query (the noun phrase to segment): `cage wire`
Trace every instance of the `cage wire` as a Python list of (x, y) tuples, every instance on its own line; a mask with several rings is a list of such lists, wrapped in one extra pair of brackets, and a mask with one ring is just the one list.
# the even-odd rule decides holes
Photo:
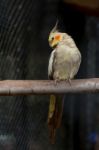
[[(43, 26), (43, 19), (44, 12), (43, 7), (46, 3), (46, 1), (43, 2), (31, 0), (25, 1), (27, 0), (16, 0), (18, 1), (12, 0), (1, 0), (0, 3), (0, 80), (11, 79), (16, 79), (14, 80), (21, 79), (42, 79), (47, 78), (47, 63), (44, 67), (45, 62), (47, 62), (46, 54), (49, 53), (46, 51), (44, 57), (42, 54), (39, 49), (40, 49), (44, 52), (44, 47), (41, 42)], [(50, 149), (47, 126), (47, 118), (48, 102), (45, 100), (49, 98), (46, 96), (42, 97), (34, 96), (15, 96), (11, 97), (7, 96), (8, 97), (1, 96), (0, 99), (0, 150), (33, 150)], [(42, 16), (42, 20), (40, 20), (41, 18)], [(41, 46), (38, 45), (41, 44)], [(49, 144), (49, 149), (48, 147)]]
[[(61, 18), (64, 30), (73, 36), (81, 51), (83, 60), (81, 66), (78, 77), (93, 77), (99, 73), (98, 64), (98, 60), (99, 48), (98, 44), (99, 34), (98, 30), (99, 26), (99, 19), (95, 17), (87, 16), (66, 6), (62, 1), (56, 0), (41, 0), (43, 1), (35, 0), (0, 0), (0, 80), (11, 79), (47, 79), (47, 70), (48, 60), (50, 52), (51, 52), (47, 41), (49, 33), (55, 23), (58, 15)], [(98, 97), (94, 95), (66, 95), (66, 99), (64, 109), (63, 119), (63, 123), (61, 128), (58, 132), (56, 137), (56, 141), (55, 145), (50, 145), (47, 126), (48, 98), (48, 96), (16, 96), (12, 97), (6, 96), (7, 97), (1, 96), (0, 99), (0, 150), (42, 150), (46, 149), (49, 150), (51, 149), (62, 150), (67, 148), (68, 150), (79, 149), (91, 149), (93, 144), (92, 140), (88, 139), (89, 135), (97, 128), (97, 132), (98, 134), (97, 119), (97, 112), (95, 109), (96, 105), (95, 104), (97, 101), (97, 110), (99, 109)], [(78, 29), (79, 22), (82, 23)], [(73, 16), (76, 19), (73, 22)]]

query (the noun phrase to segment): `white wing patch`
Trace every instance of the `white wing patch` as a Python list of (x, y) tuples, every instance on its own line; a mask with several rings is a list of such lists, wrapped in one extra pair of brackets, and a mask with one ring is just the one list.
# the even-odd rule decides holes
[(55, 50), (53, 50), (50, 56), (49, 60), (48, 71), (48, 75), (49, 77), (52, 76), (53, 70), (53, 63), (55, 54)]

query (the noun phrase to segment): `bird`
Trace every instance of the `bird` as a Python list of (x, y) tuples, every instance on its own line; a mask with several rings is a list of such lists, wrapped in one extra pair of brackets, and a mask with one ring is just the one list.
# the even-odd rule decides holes
[[(73, 39), (69, 34), (62, 32), (59, 31), (57, 25), (58, 27), (58, 23), (57, 21), (54, 27), (49, 34), (48, 40), (49, 44), (52, 49), (52, 51), (49, 58), (48, 67), (48, 76), (50, 80), (54, 80), (56, 84), (60, 81), (69, 81), (70, 85), (71, 86), (72, 86), (71, 81), (77, 73), (79, 69), (81, 62), (81, 54), (75, 43)], [(54, 144), (55, 143), (56, 131), (59, 127), (60, 129), (61, 124), (63, 109), (64, 99), (64, 95), (56, 95), (52, 94), (54, 95), (50, 95), (50, 102), (49, 106), (48, 117), (47, 121), (49, 130), (49, 137), (52, 144)]]

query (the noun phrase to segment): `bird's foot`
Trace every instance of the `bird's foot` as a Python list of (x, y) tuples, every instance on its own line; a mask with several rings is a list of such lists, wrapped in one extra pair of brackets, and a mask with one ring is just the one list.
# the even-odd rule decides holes
[(67, 80), (70, 86), (72, 86), (71, 79), (70, 78)]
[(59, 79), (55, 79), (55, 85), (56, 85), (61, 81)]

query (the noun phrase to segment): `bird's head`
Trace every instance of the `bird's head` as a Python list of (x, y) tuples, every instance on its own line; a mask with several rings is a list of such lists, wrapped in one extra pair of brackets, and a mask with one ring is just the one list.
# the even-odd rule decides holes
[(62, 39), (63, 37), (63, 33), (62, 33), (57, 30), (57, 26), (58, 22), (56, 22), (56, 24), (52, 30), (49, 35), (49, 37), (48, 42), (49, 40), (49, 45), (53, 48), (57, 46)]
[(49, 37), (49, 41), (48, 39), (49, 42), (49, 45), (53, 48), (57, 46), (62, 39), (62, 33), (58, 32), (54, 32), (56, 33), (50, 33)]

